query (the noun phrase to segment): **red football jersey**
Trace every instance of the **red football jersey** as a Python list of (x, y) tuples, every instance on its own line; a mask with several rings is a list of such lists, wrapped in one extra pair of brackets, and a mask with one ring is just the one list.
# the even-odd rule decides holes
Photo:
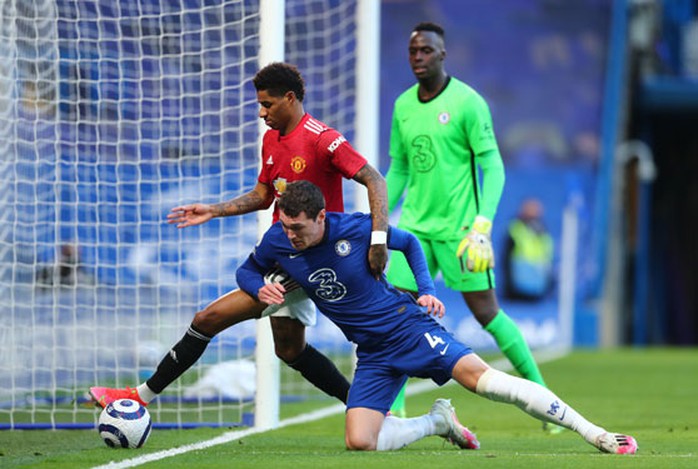
[[(320, 188), (325, 198), (327, 211), (344, 212), (342, 181), (342, 177), (351, 178), (368, 162), (349, 143), (342, 134), (310, 116), (306, 113), (296, 128), (289, 134), (281, 136), (277, 130), (270, 129), (264, 134), (262, 148), (262, 168), (258, 178), (259, 182), (273, 188), (276, 199), (284, 192), (287, 183), (298, 180), (308, 180)], [(278, 209), (275, 202), (273, 221), (278, 221)]]

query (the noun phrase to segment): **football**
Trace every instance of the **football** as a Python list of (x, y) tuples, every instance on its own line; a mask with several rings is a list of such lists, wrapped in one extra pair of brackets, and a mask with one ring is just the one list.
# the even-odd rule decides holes
[(98, 431), (101, 437), (107, 446), (114, 448), (139, 448), (143, 446), (150, 435), (152, 423), (150, 414), (146, 408), (136, 401), (128, 399), (121, 399), (108, 404), (102, 411), (99, 417), (98, 424)]

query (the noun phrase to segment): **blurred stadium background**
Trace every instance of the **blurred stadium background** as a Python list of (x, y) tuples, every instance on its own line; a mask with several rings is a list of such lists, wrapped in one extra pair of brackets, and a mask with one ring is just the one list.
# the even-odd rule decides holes
[[(92, 414), (81, 415), (72, 402), (93, 382), (136, 385), (187, 327), (195, 311), (234, 286), (233, 270), (256, 240), (255, 216), (211, 222), (203, 227), (178, 231), (162, 222), (168, 209), (183, 202), (226, 200), (251, 187), (257, 172), (257, 108), (250, 80), (258, 68), (259, 24), (257, 1), (131, 0), (46, 0), (2, 2), (0, 94), (0, 175), (0, 305), (2, 309), (0, 379), (0, 427), (92, 423)], [(507, 224), (524, 198), (534, 195), (544, 203), (546, 223), (559, 249), (563, 235), (563, 214), (570, 209), (577, 219), (569, 344), (578, 348), (697, 344), (698, 232), (692, 217), (698, 210), (698, 134), (694, 131), (698, 108), (698, 4), (688, 0), (445, 0), (435, 1), (385, 0), (381, 2), (380, 41), (379, 145), (376, 165), (385, 173), (392, 101), (414, 81), (405, 54), (409, 31), (419, 20), (439, 21), (447, 31), (448, 71), (476, 88), (489, 102), (508, 174), (492, 237), (501, 252)], [(308, 84), (307, 110), (354, 139), (356, 132), (356, 1), (287, 0), (287, 61), (299, 64)], [(233, 359), (252, 359), (255, 324), (245, 324), (221, 335), (194, 372), (157, 410), (160, 421), (204, 421), (200, 395), (193, 416), (167, 415), (168, 404), (186, 402), (186, 387), (214, 364)], [(501, 300), (536, 351), (561, 345), (560, 281), (553, 294), (534, 305)], [(479, 351), (494, 348), (456, 296), (439, 286), (449, 308), (447, 324)], [(307, 333), (311, 342), (332, 354), (347, 357), (350, 349), (336, 329), (325, 321)], [(312, 393), (282, 367), (282, 397), (292, 399)], [(243, 422), (250, 396), (238, 396), (235, 405)], [(228, 398), (217, 397), (210, 407), (220, 407)], [(561, 270), (564, 260), (558, 248), (556, 261)], [(219, 414), (213, 421), (229, 422)]]

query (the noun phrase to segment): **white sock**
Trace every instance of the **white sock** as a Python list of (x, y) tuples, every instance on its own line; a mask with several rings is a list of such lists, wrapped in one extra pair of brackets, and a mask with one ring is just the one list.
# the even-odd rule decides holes
[(436, 424), (432, 415), (428, 414), (422, 416), (408, 419), (400, 418), (393, 416), (387, 416), (384, 421), (378, 436), (376, 451), (394, 450), (399, 449), (425, 437), (437, 434)]
[(548, 389), (536, 383), (504, 373), (494, 369), (489, 369), (479, 379), (476, 389), (476, 393), (495, 401), (505, 402), (514, 404), (532, 416), (542, 420), (556, 424), (577, 432), (588, 442), (594, 446), (597, 437), (607, 431), (591, 423), (582, 416)]
[(150, 403), (157, 395), (148, 387), (146, 383), (143, 383), (136, 387), (139, 396), (142, 401), (146, 403)]

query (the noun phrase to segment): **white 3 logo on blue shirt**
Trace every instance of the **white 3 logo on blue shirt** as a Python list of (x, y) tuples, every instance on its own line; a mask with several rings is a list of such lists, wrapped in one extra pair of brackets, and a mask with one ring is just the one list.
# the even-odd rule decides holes
[(323, 268), (314, 272), (308, 277), (308, 281), (312, 283), (319, 283), (320, 285), (316, 288), (315, 293), (320, 299), (330, 302), (338, 301), (346, 295), (347, 291), (346, 287), (340, 282), (337, 279), (336, 273), (330, 268)]

